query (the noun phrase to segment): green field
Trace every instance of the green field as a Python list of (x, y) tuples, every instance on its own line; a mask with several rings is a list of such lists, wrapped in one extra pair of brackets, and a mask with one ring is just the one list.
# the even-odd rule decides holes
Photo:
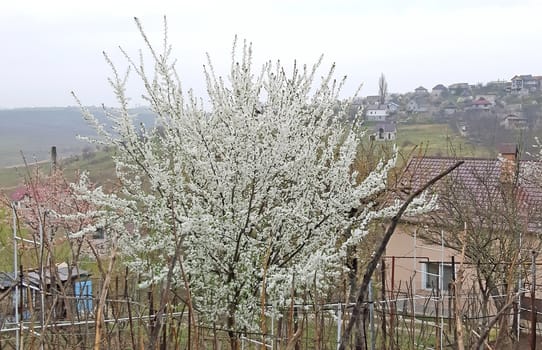
[[(64, 159), (59, 159), (59, 164), (63, 170), (65, 178), (70, 181), (74, 181), (77, 177), (78, 173), (82, 171), (88, 171), (92, 182), (102, 185), (109, 185), (115, 178), (114, 174), (115, 170), (111, 152), (98, 151), (86, 157), (80, 156), (69, 157)], [(22, 184), (29, 173), (34, 174), (37, 167), (42, 174), (48, 174), (50, 170), (50, 163), (41, 161), (43, 162), (28, 163), (28, 168), (22, 165), (12, 167), (0, 168), (0, 192), (10, 193), (18, 186)]]
[(397, 127), (397, 138), (396, 143), (402, 153), (407, 155), (412, 153), (433, 156), (454, 156), (477, 157), (486, 157), (490, 155), (485, 148), (473, 146), (468, 140), (451, 130), (448, 124), (418, 124), (404, 125), (399, 124)]

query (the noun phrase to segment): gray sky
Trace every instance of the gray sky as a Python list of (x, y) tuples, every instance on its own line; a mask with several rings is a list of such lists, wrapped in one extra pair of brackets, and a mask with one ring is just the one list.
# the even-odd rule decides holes
[[(324, 64), (337, 63), (337, 76), (348, 75), (345, 94), (351, 94), (360, 83), (364, 84), (362, 96), (377, 94), (378, 76), (385, 73), (390, 92), (407, 92), (421, 85), (429, 89), (439, 83), (467, 82), (472, 83), (511, 78), (515, 74), (542, 74), (541, 22), (542, 0), (372, 0), (309, 0), (269, 0), (127, 1), (123, 0), (65, 1), (7, 1), (0, 2), (0, 107), (9, 108), (27, 106), (62, 106), (75, 104), (69, 92), (74, 90), (85, 105), (114, 104), (114, 98), (106, 80), (109, 70), (103, 59), (102, 51), (108, 52), (119, 67), (125, 67), (125, 62), (116, 48), (120, 45), (135, 56), (143, 44), (133, 21), (134, 15), (140, 18), (150, 38), (159, 45), (162, 33), (162, 15), (167, 15), (170, 30), (169, 34), (185, 88), (193, 88), (199, 95), (203, 94), (202, 65), (205, 61), (205, 52), (209, 53), (219, 74), (226, 74), (234, 35), (252, 42), (256, 62), (279, 59), (288, 65), (295, 59), (302, 63), (313, 63), (324, 53)], [(133, 75), (129, 89), (133, 104), (141, 103), (137, 80)]]

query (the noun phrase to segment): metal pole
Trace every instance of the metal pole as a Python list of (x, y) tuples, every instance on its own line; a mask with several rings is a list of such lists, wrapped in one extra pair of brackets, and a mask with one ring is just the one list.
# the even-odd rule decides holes
[(444, 240), (443, 236), (444, 234), (442, 229), (441, 232), (441, 265), (439, 273), (440, 274), (439, 279), (440, 284), (439, 289), (439, 303), (441, 304), (440, 335), (439, 333), (440, 343), (440, 349), (443, 349), (443, 340), (444, 336), (443, 332), (444, 324), (444, 298), (442, 293), (444, 281)]
[[(517, 338), (519, 341), (521, 334), (521, 312), (522, 306), (521, 308), (522, 292), (522, 284), (521, 271), (518, 271), (518, 311), (516, 316), (517, 322)], [(519, 261), (521, 261), (521, 257), (522, 237), (522, 233), (520, 230), (519, 239)]]
[(413, 303), (412, 301), (413, 316), (412, 314), (413, 319), (415, 318), (416, 314), (416, 282), (414, 277), (416, 276), (418, 266), (417, 263), (417, 230), (414, 230), (414, 239), (413, 243), (414, 245), (413, 249), (414, 253), (413, 265), (412, 288), (412, 297)]
[(368, 292), (369, 303), (370, 321), (371, 344), (371, 350), (375, 350), (376, 342), (375, 332), (374, 317), (374, 305), (373, 298), (372, 279), (369, 283)]
[(531, 253), (532, 254), (531, 259), (531, 280), (532, 278), (531, 285), (531, 332), (530, 336), (531, 346), (531, 350), (536, 350), (536, 342), (537, 334), (536, 336), (537, 316), (537, 309), (535, 303), (536, 279), (536, 251), (533, 250)]
[[(24, 307), (23, 286), (24, 276), (23, 271), (23, 266), (24, 265), (20, 264), (19, 269), (19, 299), (20, 315), (24, 317)], [(23, 323), (20, 316), (19, 324), (20, 332), (21, 337), (22, 335), (23, 329)], [(24, 349), (24, 338), (22, 337), (21, 338), (19, 343), (20, 349)]]
[(337, 325), (337, 349), (339, 349), (341, 340), (342, 321), (342, 307), (341, 303), (338, 303), (337, 320), (338, 318)]
[[(17, 228), (16, 211), (14, 203), (11, 203), (12, 208), (13, 222), (13, 239), (14, 253), (13, 257), (14, 261), (14, 278), (16, 282), (18, 277), (18, 257), (17, 232)], [(15, 349), (19, 350), (20, 347), (19, 342), (20, 338), (19, 323), (19, 314), (18, 310), (19, 306), (19, 288), (17, 282), (15, 285), (14, 303), (15, 309), (15, 323), (17, 324), (16, 331), (16, 344)]]
[[(44, 266), (43, 260), (44, 248), (43, 236), (44, 234), (43, 229), (43, 225), (40, 213), (38, 209), (39, 227), (40, 243), (40, 283), (41, 281), (40, 302), (41, 314), (40, 321), (42, 329), (44, 329), (45, 323), (45, 294), (46, 286)], [(40, 337), (40, 349), (44, 349), (44, 337)], [(56, 286), (51, 286), (52, 289)]]

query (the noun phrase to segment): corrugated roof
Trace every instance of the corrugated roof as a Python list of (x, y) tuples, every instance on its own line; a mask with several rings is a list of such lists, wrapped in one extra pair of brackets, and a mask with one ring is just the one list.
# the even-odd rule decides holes
[[(54, 276), (60, 278), (60, 282), (65, 282), (71, 279), (82, 277), (86, 277), (90, 275), (88, 271), (71, 266), (71, 274), (68, 268), (67, 264), (63, 263), (57, 266), (57, 272), (58, 276)], [(28, 278), (31, 283), (38, 285), (40, 284), (39, 272), (38, 268), (27, 273)], [(44, 271), (45, 275), (45, 280), (46, 284), (50, 284), (53, 276), (49, 268)]]
[(10, 288), (14, 286), (17, 280), (13, 278), (13, 273), (7, 272), (1, 272), (0, 270), (0, 290), (4, 290)]
[[(57, 272), (61, 282), (65, 282), (71, 279), (82, 278), (92, 275), (87, 271), (76, 267), (71, 267), (71, 274), (66, 263), (57, 264)], [(38, 289), (41, 284), (40, 279), (39, 269), (32, 269), (32, 270), (24, 272), (24, 278), (23, 285), (28, 286), (31, 288)], [(0, 271), (0, 290), (4, 290), (13, 287), (17, 282), (18, 278), (14, 278), (13, 272), (4, 272)], [(48, 267), (44, 272), (44, 280), (47, 285), (51, 284), (51, 271)]]

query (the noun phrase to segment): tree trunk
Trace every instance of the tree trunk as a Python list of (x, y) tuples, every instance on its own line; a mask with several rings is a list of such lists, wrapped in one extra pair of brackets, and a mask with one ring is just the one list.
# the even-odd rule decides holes
[[(235, 327), (236, 323), (234, 313), (230, 310), (230, 316), (228, 316), (227, 323), (228, 333), (230, 342), (230, 346), (231, 350), (239, 350), (240, 345), (239, 338), (239, 334), (235, 331)], [(232, 305), (230, 308), (231, 309)]]

